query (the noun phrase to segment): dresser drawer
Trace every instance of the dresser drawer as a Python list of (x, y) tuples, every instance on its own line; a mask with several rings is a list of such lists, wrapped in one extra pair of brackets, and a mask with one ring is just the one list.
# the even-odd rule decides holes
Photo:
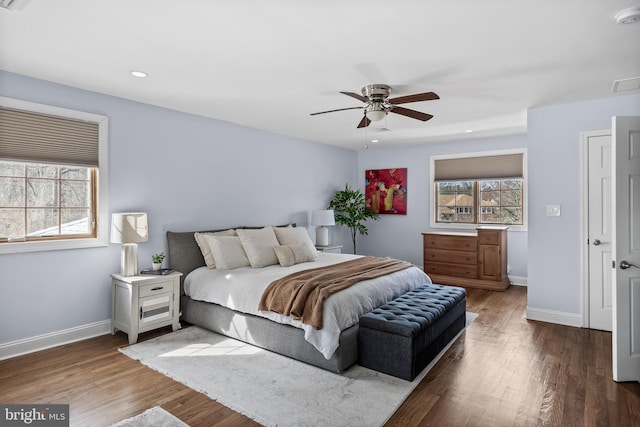
[(453, 264), (472, 265), (477, 265), (478, 261), (478, 256), (476, 252), (466, 251), (438, 250), (426, 248), (424, 251), (424, 265), (433, 262), (441, 262)]
[(168, 281), (164, 282), (156, 283), (153, 284), (141, 285), (139, 289), (139, 294), (140, 298), (169, 292), (173, 292), (173, 281)]
[(477, 252), (477, 240), (475, 236), (471, 237), (454, 235), (449, 235), (445, 236), (441, 235), (424, 235), (424, 249), (433, 248), (449, 250), (468, 251)]
[(500, 238), (501, 234), (497, 231), (489, 231), (483, 230), (478, 232), (478, 245), (500, 245)]
[(426, 274), (434, 274), (458, 277), (462, 277), (466, 278), (473, 279), (477, 278), (477, 266), (471, 266), (450, 264), (438, 263), (425, 263), (424, 267)]

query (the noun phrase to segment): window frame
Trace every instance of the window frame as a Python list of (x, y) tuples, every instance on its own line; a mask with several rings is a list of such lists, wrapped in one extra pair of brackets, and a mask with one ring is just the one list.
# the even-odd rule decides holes
[(94, 206), (97, 224), (95, 237), (72, 237), (52, 238), (37, 240), (4, 242), (0, 244), (0, 254), (72, 249), (98, 247), (104, 247), (108, 245), (108, 202), (107, 198), (108, 190), (108, 117), (101, 115), (74, 110), (4, 97), (0, 97), (1, 106), (74, 119), (92, 122), (98, 124), (98, 162), (96, 183), (97, 195), (95, 199), (98, 206)]
[[(510, 231), (527, 231), (528, 227), (528, 217), (527, 212), (528, 208), (527, 183), (528, 176), (527, 169), (527, 148), (519, 148), (517, 149), (496, 150), (490, 151), (466, 153), (439, 155), (430, 156), (429, 161), (429, 213), (430, 228), (439, 229), (462, 230), (474, 230), (479, 227), (508, 226)], [(436, 184), (435, 175), (435, 164), (437, 160), (456, 159), (474, 157), (484, 157), (506, 155), (511, 155), (513, 154), (522, 154), (522, 175), (523, 182), (522, 207), (522, 225), (495, 223), (478, 223), (437, 222)], [(477, 181), (488, 180), (488, 178), (479, 178), (469, 177), (465, 180), (472, 181)], [(476, 193), (475, 198), (480, 197)]]

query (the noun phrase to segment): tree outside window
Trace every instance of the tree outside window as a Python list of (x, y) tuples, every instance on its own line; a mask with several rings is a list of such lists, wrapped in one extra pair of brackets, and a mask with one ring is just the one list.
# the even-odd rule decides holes
[(34, 240), (52, 238), (92, 237), (96, 236), (95, 215), (96, 173), (94, 168), (76, 166), (48, 165), (31, 163), (0, 161), (0, 242), (22, 237), (26, 240)]

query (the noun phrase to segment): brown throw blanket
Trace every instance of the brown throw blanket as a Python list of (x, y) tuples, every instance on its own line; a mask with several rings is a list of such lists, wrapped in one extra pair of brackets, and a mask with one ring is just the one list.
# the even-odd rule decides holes
[(259, 303), (259, 310), (276, 312), (285, 315), (290, 315), (306, 324), (322, 330), (322, 312), (324, 300), (334, 293), (347, 288), (360, 281), (371, 279), (405, 269), (413, 266), (409, 262), (388, 258), (381, 258), (366, 256), (337, 264), (293, 273), (271, 283), (264, 292)]

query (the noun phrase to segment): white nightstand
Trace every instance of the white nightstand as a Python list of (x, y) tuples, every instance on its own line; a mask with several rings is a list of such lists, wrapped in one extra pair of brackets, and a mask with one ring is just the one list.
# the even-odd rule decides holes
[(179, 317), (180, 313), (179, 305), (180, 301), (180, 278), (183, 274), (179, 272), (173, 272), (166, 275), (143, 275), (124, 277), (119, 274), (111, 274), (112, 280), (112, 316), (111, 332), (113, 336), (118, 329), (128, 334), (129, 344), (137, 342), (138, 334), (171, 324), (173, 332), (180, 329)]
[(329, 245), (325, 246), (315, 245), (316, 249), (321, 252), (328, 253), (341, 253), (342, 245)]

